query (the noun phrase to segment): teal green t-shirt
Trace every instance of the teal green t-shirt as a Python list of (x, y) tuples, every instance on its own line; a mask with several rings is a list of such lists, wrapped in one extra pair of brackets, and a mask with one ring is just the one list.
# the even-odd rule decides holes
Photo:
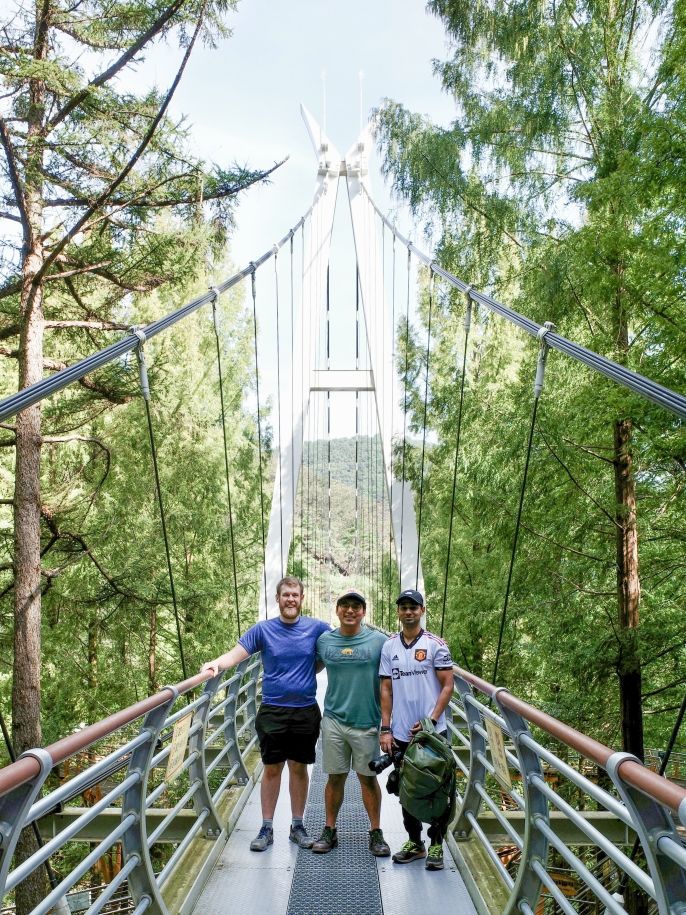
[(341, 635), (339, 628), (323, 634), (317, 641), (317, 658), (323, 662), (327, 671), (328, 683), (324, 706), (324, 715), (350, 727), (365, 729), (379, 726), (381, 717), (380, 706), (379, 668), (382, 647), (388, 637), (379, 631), (363, 626), (357, 635), (348, 637)]

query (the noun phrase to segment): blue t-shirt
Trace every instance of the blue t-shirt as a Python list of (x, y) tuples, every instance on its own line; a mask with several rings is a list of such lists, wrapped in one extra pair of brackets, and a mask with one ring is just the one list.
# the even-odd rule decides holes
[(280, 616), (258, 622), (239, 638), (238, 643), (251, 654), (261, 651), (264, 673), (262, 687), (262, 704), (290, 707), (304, 707), (316, 703), (315, 650), (317, 639), (331, 628), (328, 623), (314, 618), (301, 616), (292, 624), (284, 623)]

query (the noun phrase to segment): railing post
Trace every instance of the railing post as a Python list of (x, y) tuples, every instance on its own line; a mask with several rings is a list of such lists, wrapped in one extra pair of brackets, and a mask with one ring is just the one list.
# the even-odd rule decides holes
[(198, 718), (202, 721), (202, 725), (191, 737), (189, 749), (190, 756), (197, 752), (197, 757), (191, 764), (189, 768), (189, 776), (191, 783), (200, 780), (200, 787), (193, 797), (193, 805), (197, 816), (206, 809), (210, 812), (202, 826), (204, 834), (207, 838), (215, 838), (221, 834), (222, 828), (217, 811), (213, 802), (207, 776), (206, 751), (206, 736), (208, 724), (211, 720), (212, 708), (212, 699), (220, 687), (221, 673), (205, 682), (203, 694), (207, 696), (207, 701), (195, 711), (193, 725)]
[(164, 725), (170, 708), (178, 696), (178, 690), (174, 687), (167, 687), (170, 691), (170, 699), (148, 712), (142, 724), (140, 733), (147, 732), (148, 738), (134, 750), (129, 761), (128, 774), (139, 775), (138, 781), (127, 790), (122, 799), (122, 819), (132, 813), (137, 819), (122, 837), (123, 864), (135, 857), (138, 861), (128, 878), (130, 893), (136, 904), (145, 899), (150, 900), (146, 911), (152, 915), (169, 915), (154, 875), (147, 842), (146, 808), (147, 786), (152, 760), (156, 750), (158, 738)]
[(486, 749), (485, 739), (480, 732), (482, 725), (480, 712), (469, 700), (474, 698), (471, 685), (458, 674), (454, 674), (455, 685), (463, 704), (470, 737), (470, 761), (468, 781), (454, 829), (456, 839), (463, 840), (468, 838), (473, 828), (468, 818), (468, 814), (478, 817), (482, 801), (477, 789), (477, 785), (485, 785), (486, 768), (479, 756), (484, 757)]
[(660, 850), (660, 839), (671, 838), (680, 848), (682, 841), (667, 810), (656, 801), (626, 783), (621, 776), (621, 764), (628, 760), (642, 764), (634, 755), (623, 752), (616, 752), (609, 759), (605, 768), (622, 800), (629, 811), (654, 885), (655, 897), (660, 915), (683, 915), (686, 911), (686, 874), (680, 866)]
[(227, 725), (224, 732), (225, 738), (231, 745), (227, 755), (230, 769), (236, 767), (235, 777), (237, 785), (245, 785), (249, 780), (249, 774), (247, 770), (239, 747), (236, 709), (238, 702), (239, 692), (244, 673), (250, 659), (246, 659), (236, 667), (236, 678), (233, 683), (228, 686), (227, 701), (224, 707), (224, 717)]
[(18, 839), (25, 825), (28, 814), (53, 766), (52, 758), (46, 750), (39, 748), (24, 752), (19, 758), (34, 757), (40, 765), (40, 771), (34, 778), (10, 792), (0, 799), (0, 900), (4, 897), (6, 883)]
[[(246, 737), (252, 737), (255, 733), (255, 729), (254, 724), (257, 713), (257, 689), (258, 677), (251, 673), (246, 690), (247, 697), (246, 716), (246, 721), (250, 721), (253, 723), (247, 727), (244, 733)], [(244, 663), (246, 668), (252, 665), (248, 662), (254, 662), (259, 659), (259, 656), (255, 655), (248, 659)]]
[(498, 688), (493, 696), (506, 723), (517, 754), (522, 780), (522, 792), (525, 804), (525, 829), (521, 860), (515, 884), (504, 915), (521, 910), (522, 903), (527, 903), (531, 911), (535, 910), (541, 892), (542, 880), (531, 866), (536, 861), (546, 868), (548, 855), (548, 840), (535, 825), (537, 817), (549, 822), (549, 811), (547, 799), (532, 785), (532, 776), (537, 775), (543, 777), (541, 762), (537, 754), (521, 742), (522, 735), (529, 735), (530, 731), (528, 725), (523, 717), (503, 704), (500, 699), (501, 694), (510, 692), (504, 688)]

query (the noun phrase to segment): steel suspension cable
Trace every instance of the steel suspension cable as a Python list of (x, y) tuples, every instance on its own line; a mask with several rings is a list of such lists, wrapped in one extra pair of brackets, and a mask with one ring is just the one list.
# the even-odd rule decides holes
[(254, 268), (251, 275), (251, 291), (253, 311), (253, 327), (256, 397), (256, 403), (258, 446), (258, 469), (260, 500), (260, 525), (262, 549), (264, 596), (265, 606), (265, 617), (268, 617), (268, 604), (266, 570), (266, 548), (264, 504), (263, 463), (259, 375), (257, 316), (256, 289), (256, 271)]
[(182, 640), (181, 627), (174, 580), (163, 499), (160, 480), (155, 439), (150, 407), (150, 391), (144, 351), (145, 333), (139, 329), (133, 329), (140, 342), (136, 351), (139, 368), (141, 390), (144, 401), (157, 500), (158, 504), (162, 532), (175, 621), (181, 666), (184, 680), (188, 676), (186, 666)]
[[(389, 506), (389, 558), (388, 562), (389, 572), (388, 610), (389, 614), (388, 630), (391, 630), (391, 614), (393, 583), (392, 577), (393, 563), (393, 552), (392, 495), (394, 464), (394, 444), (392, 438), (394, 427), (393, 419), (395, 415), (395, 408), (394, 385), (392, 380), (391, 385), (391, 421), (390, 426), (391, 440), (388, 444), (389, 452), (388, 496)], [(396, 363), (396, 241), (395, 233), (392, 233), (392, 283), (391, 300), (392, 304), (391, 325), (391, 347), (392, 379), (395, 379)]]
[(466, 296), (466, 307), (464, 323), (464, 344), (458, 413), (452, 485), (449, 527), (446, 558), (440, 629), (440, 636), (443, 637), (447, 596), (448, 582), (451, 554), (453, 528), (456, 494), (457, 475), (460, 446), (464, 399), (466, 368), (472, 304), (469, 292)]
[(275, 247), (274, 260), (275, 300), (276, 322), (276, 352), (277, 374), (277, 421), (279, 449), (278, 453), (279, 495), (280, 546), (280, 560), (281, 578), (284, 574), (283, 559), (283, 499), (282, 484), (283, 476), (282, 467), (283, 445), (282, 433), (281, 384), (280, 355), (281, 346), (280, 323), (279, 294), (278, 267), (278, 252)]
[(290, 255), (289, 259), (290, 269), (290, 319), (291, 341), (290, 351), (291, 355), (290, 386), (290, 411), (291, 413), (290, 418), (291, 432), (290, 436), (291, 446), (291, 500), (293, 515), (295, 519), (296, 500), (296, 479), (294, 457), (294, 436), (295, 394), (294, 387), (295, 367), (293, 363), (294, 343), (294, 325), (295, 321), (294, 310), (294, 234), (291, 229), (290, 240)]
[[(587, 366), (596, 372), (637, 393), (686, 420), (686, 397), (624, 366), (594, 352), (552, 331), (546, 336), (548, 346)], [(363, 188), (372, 206), (380, 217), (395, 233), (398, 239), (421, 261), (428, 266), (432, 265), (436, 274), (463, 293), (469, 290), (472, 300), (516, 325), (533, 337), (537, 337), (545, 327), (499, 302), (490, 296), (473, 288), (467, 283), (441, 267), (400, 233), (395, 228), (375, 204), (367, 191)]]
[(405, 356), (403, 416), (402, 474), (401, 513), (400, 550), (400, 574), (402, 585), (404, 517), (406, 473), (407, 418), (408, 400), (409, 347), (409, 323), (410, 301), (411, 251), (408, 246), (407, 269), (407, 291), (406, 314), (405, 343)]
[[(306, 401), (305, 396), (305, 323), (304, 319), (305, 285), (305, 227), (303, 223), (300, 235), (300, 395), (300, 405), (298, 409), (304, 412), (300, 428), (300, 446), (301, 462), (305, 459), (306, 426), (308, 431), (310, 425), (309, 402), (309, 391)], [(305, 558), (303, 562), (303, 552), (305, 548), (305, 534), (304, 517), (306, 510), (309, 522), (310, 502), (310, 457), (308, 449), (307, 456), (307, 497), (305, 501), (305, 480), (301, 480), (300, 487), (300, 565), (303, 572), (309, 572), (309, 552), (305, 554)]]
[[(360, 419), (359, 391), (356, 389), (355, 396), (355, 563), (357, 574), (360, 575), (360, 504), (359, 455)], [(360, 287), (359, 264), (356, 265), (355, 337), (355, 368), (359, 371), (360, 363)]]
[[(326, 430), (327, 452), (327, 554), (326, 561), (328, 569), (328, 603), (331, 607), (332, 597), (331, 581), (333, 569), (331, 517), (332, 506), (331, 483), (332, 478), (331, 471), (331, 392), (327, 389), (326, 396)], [(331, 337), (330, 318), (330, 265), (328, 265), (326, 275), (326, 371), (330, 370)]]
[(431, 270), (429, 281), (429, 298), (428, 321), (425, 366), (425, 387), (423, 405), (423, 429), (420, 476), (419, 505), (417, 525), (417, 544), (415, 588), (419, 587), (420, 549), (421, 545), (422, 521), (424, 494), (425, 457), (426, 447), (427, 418), (430, 365), (431, 332), (434, 285), (434, 274)]
[[(10, 417), (100, 368), (118, 360), (124, 355), (137, 349), (139, 341), (135, 334), (130, 333), (117, 341), (42, 380), (35, 383), (0, 401), (0, 423)], [(227, 279), (217, 284), (214, 288), (174, 311), (143, 327), (142, 332), (147, 340), (165, 331), (203, 306), (212, 302), (217, 293), (222, 294), (245, 279), (259, 267), (274, 255), (274, 247), (280, 249), (290, 237), (290, 230), (278, 243), (247, 266)], [(312, 212), (313, 206), (296, 224), (295, 228), (302, 225)]]
[(218, 373), (218, 382), (220, 398), (224, 453), (225, 475), (226, 484), (231, 556), (237, 629), (239, 637), (242, 633), (240, 615), (237, 579), (237, 572), (233, 518), (228, 451), (228, 445), (225, 412), (221, 351), (217, 309), (217, 295), (213, 301), (213, 323), (215, 335)]
[(516, 556), (529, 468), (533, 442), (533, 438), (540, 395), (542, 391), (548, 349), (546, 337), (553, 327), (551, 323), (542, 328), (543, 332), (539, 337), (541, 342), (538, 357), (536, 377), (534, 385), (534, 394), (530, 425), (528, 436), (524, 469), (520, 490), (517, 514), (511, 549), (506, 588), (500, 622), (499, 631), (492, 682), (497, 685), (497, 676), (509, 601), (512, 579)]

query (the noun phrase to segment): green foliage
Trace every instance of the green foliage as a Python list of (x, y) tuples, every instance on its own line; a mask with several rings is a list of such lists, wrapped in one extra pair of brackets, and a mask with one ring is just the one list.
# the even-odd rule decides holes
[[(684, 243), (683, 152), (684, 132), (683, 3), (519, 4), (433, 0), (429, 7), (442, 19), (452, 43), (450, 60), (435, 63), (435, 73), (455, 102), (455, 121), (443, 128), (389, 100), (376, 112), (377, 140), (395, 190), (427, 219), (440, 265), (540, 322), (553, 320), (559, 332), (678, 390), (685, 390), (686, 328), (682, 321)], [(638, 649), (642, 661), (645, 744), (664, 746), (684, 689), (684, 634), (680, 575), (684, 560), (684, 430), (681, 422), (556, 353), (551, 353), (537, 423), (499, 673), (500, 682), (609, 744), (621, 744), (617, 685), (626, 666), (632, 633), (624, 630), (618, 613), (617, 534), (626, 506), (617, 502), (615, 422), (630, 419), (632, 471), (636, 494), (641, 604)], [(459, 663), (488, 678), (492, 676), (532, 406), (536, 345), (497, 318), (477, 313), (471, 335), (444, 627)], [(459, 395), (464, 305), (438, 283), (433, 318), (435, 325), (428, 424), (438, 443), (430, 452), (424, 487), (423, 559), (432, 629), (441, 627)], [(408, 378), (413, 429), (421, 425), (422, 351), (410, 335)], [(416, 450), (410, 475), (419, 486)]]

